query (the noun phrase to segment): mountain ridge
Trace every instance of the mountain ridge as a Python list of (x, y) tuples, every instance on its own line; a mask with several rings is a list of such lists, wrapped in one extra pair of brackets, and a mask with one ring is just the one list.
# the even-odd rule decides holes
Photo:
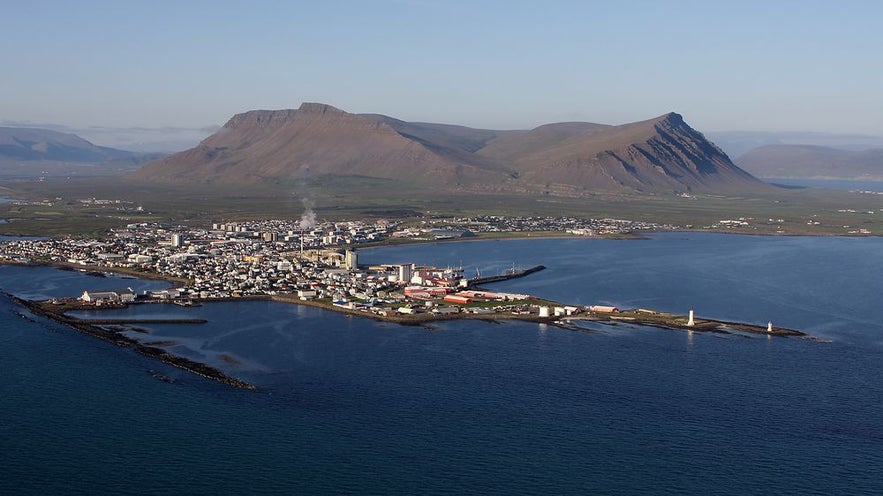
[(673, 112), (647, 120), (617, 126), (582, 122), (550, 123), (528, 130), (501, 131), (446, 124), (407, 122), (380, 114), (352, 114), (324, 103), (306, 102), (297, 109), (254, 110), (234, 115), (219, 131), (201, 142), (197, 147), (145, 165), (131, 176), (135, 180), (159, 182), (246, 183), (300, 179), (319, 176), (357, 176), (386, 179), (417, 186), (478, 191), (583, 195), (598, 191), (637, 192), (646, 193), (727, 190), (764, 187), (762, 183), (732, 163), (722, 151)]

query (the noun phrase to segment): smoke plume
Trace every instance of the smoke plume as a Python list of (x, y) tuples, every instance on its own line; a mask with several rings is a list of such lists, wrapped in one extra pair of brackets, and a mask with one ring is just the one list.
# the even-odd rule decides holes
[(301, 217), (300, 226), (301, 229), (310, 229), (316, 225), (316, 216), (313, 210), (313, 202), (307, 198), (303, 198), (302, 202), (304, 206), (305, 210)]

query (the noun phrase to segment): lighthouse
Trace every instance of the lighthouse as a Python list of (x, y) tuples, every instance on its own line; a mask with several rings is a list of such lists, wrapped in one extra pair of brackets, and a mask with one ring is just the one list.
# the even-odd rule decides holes
[(688, 321), (686, 325), (690, 327), (694, 326), (695, 325), (694, 318), (694, 310), (690, 309), (692, 310), (689, 310), (689, 316)]
[(771, 321), (768, 322), (767, 331), (768, 333), (772, 333), (773, 331), (773, 327)]

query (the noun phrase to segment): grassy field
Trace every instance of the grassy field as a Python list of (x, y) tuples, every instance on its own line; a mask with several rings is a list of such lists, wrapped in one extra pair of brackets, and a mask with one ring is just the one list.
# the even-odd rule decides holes
[[(343, 180), (254, 186), (179, 185), (161, 186), (128, 182), (115, 178), (94, 178), (87, 180), (6, 181), (0, 184), (0, 195), (19, 201), (0, 203), (1, 232), (13, 235), (88, 235), (138, 222), (166, 222), (203, 226), (211, 222), (276, 218), (299, 219), (307, 201), (320, 219), (413, 218), (420, 216), (469, 216), (487, 214), (514, 216), (569, 216), (591, 218), (614, 218), (672, 224), (682, 227), (752, 233), (846, 235), (862, 229), (873, 235), (883, 235), (883, 196), (832, 190), (772, 188), (756, 194), (737, 196), (700, 195), (685, 197), (674, 195), (597, 195), (581, 198), (564, 198), (540, 195), (528, 196), (425, 191), (389, 181), (348, 178)], [(749, 225), (725, 227), (718, 221), (743, 219)]]

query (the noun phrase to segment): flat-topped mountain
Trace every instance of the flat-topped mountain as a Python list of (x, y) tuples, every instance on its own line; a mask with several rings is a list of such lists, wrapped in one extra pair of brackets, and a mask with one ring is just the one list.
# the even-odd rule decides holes
[(667, 192), (737, 190), (766, 187), (761, 182), (734, 165), (722, 151), (685, 123), (679, 114), (670, 113), (650, 120), (617, 126), (577, 122), (549, 124), (525, 131), (496, 131), (441, 124), (407, 122), (378, 114), (351, 114), (325, 104), (306, 103), (296, 110), (255, 110), (233, 116), (222, 129), (191, 149), (145, 165), (133, 174), (134, 179), (153, 182), (246, 183), (279, 182), (296, 179), (342, 176), (380, 178), (418, 187), (484, 191), (539, 193), (574, 196), (598, 192)]
[(756, 148), (740, 156), (737, 161), (743, 168), (760, 177), (777, 178), (840, 179), (861, 180), (883, 180), (883, 149), (878, 148), (859, 151), (853, 151), (813, 145), (769, 145)]

